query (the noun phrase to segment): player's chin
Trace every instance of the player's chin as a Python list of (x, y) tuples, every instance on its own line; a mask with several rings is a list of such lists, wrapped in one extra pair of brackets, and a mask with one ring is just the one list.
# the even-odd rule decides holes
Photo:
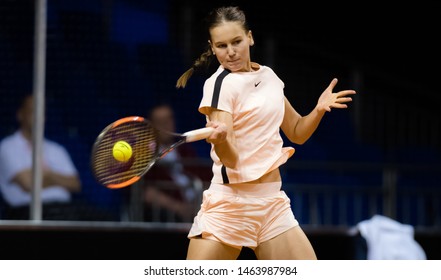
[(224, 65), (224, 68), (228, 69), (231, 72), (245, 72), (245, 70), (242, 63), (234, 62), (230, 63), (226, 63), (228, 64)]

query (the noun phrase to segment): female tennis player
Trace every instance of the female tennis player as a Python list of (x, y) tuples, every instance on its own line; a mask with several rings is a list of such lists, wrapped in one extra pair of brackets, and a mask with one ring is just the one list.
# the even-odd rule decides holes
[(294, 109), (284, 94), (284, 84), (270, 67), (250, 61), (250, 48), (254, 43), (252, 33), (248, 26), (244, 12), (238, 7), (230, 6), (217, 8), (208, 15), (209, 44), (207, 49), (177, 81), (177, 88), (185, 87), (194, 70), (209, 63), (212, 57), (216, 57), (220, 65), (215, 72), (205, 82), (199, 111), (207, 117), (207, 125), (216, 129), (207, 139), (212, 147), (210, 155), (213, 161), (213, 177), (209, 188), (204, 191), (201, 208), (195, 218), (188, 235), (190, 241), (186, 259), (237, 259), (243, 246), (253, 249), (257, 259), (317, 259), (315, 252), (309, 240), (299, 225), (291, 208), (290, 200), (282, 189), (282, 185), (279, 166), (285, 163), (294, 153), (294, 147), (283, 147), (280, 129), (292, 143), (301, 144), (308, 140), (317, 128), (326, 112), (330, 112), (332, 108), (347, 108), (347, 103), (352, 101), (351, 95), (355, 94), (354, 90), (333, 91), (338, 79), (333, 79), (320, 96), (315, 107), (308, 115), (302, 116)]

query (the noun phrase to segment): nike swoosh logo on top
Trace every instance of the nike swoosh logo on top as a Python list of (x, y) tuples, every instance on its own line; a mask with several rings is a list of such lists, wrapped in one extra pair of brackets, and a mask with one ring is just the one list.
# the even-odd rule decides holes
[(261, 82), (260, 80), (259, 82), (254, 84), (256, 88)]

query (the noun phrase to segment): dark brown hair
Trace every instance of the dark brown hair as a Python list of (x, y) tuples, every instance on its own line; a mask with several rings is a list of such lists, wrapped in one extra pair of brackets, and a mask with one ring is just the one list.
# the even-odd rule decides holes
[[(247, 33), (249, 29), (244, 12), (240, 8), (236, 6), (228, 6), (224, 7), (217, 8), (211, 11), (206, 18), (205, 21), (207, 28), (208, 34), (208, 38), (210, 38), (210, 30), (226, 22), (239, 22)], [(195, 61), (191, 68), (182, 74), (177, 81), (176, 88), (183, 88), (186, 86), (187, 82), (192, 75), (196, 69), (209, 65), (213, 57), (213, 53), (210, 45), (208, 45), (207, 50), (201, 54), (199, 58), (195, 60)]]

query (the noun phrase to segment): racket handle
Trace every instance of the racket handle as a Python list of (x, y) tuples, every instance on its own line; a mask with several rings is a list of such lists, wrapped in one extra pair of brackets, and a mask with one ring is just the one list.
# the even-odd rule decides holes
[(213, 127), (205, 127), (198, 129), (189, 131), (183, 134), (184, 137), (186, 137), (186, 142), (192, 142), (200, 140), (205, 139), (211, 135), (213, 133), (214, 129)]

